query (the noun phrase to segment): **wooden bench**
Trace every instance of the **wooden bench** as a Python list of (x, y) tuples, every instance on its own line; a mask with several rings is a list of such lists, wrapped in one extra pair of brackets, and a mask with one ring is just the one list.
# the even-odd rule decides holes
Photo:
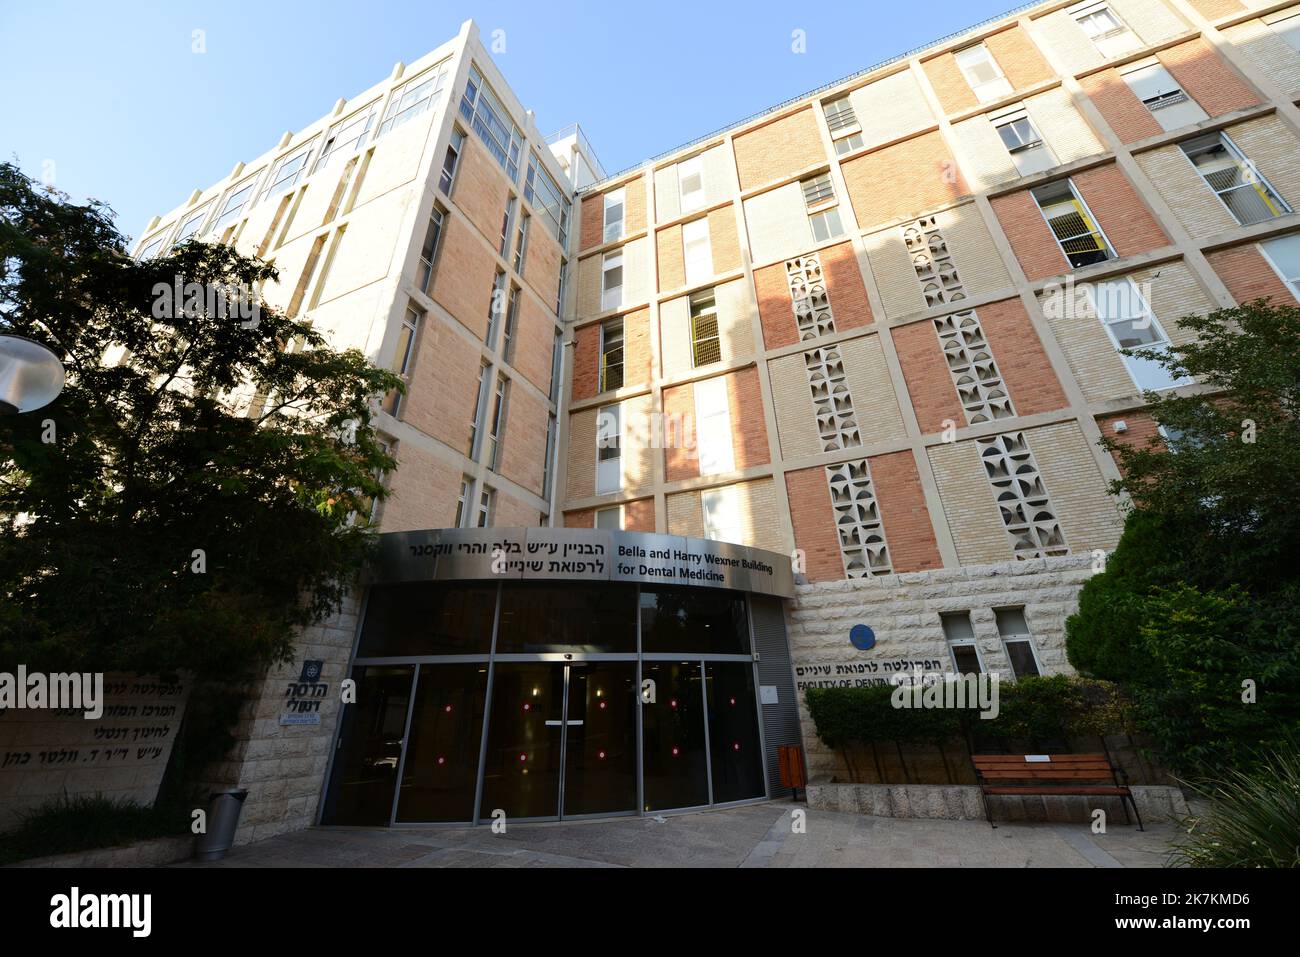
[(1144, 830), (1138, 810), (1129, 787), (1120, 781), (1124, 771), (1115, 768), (1105, 754), (1022, 755), (973, 755), (972, 760), (981, 790), (981, 796), (990, 825), (995, 828), (987, 798), (991, 795), (1056, 795), (1109, 796), (1120, 797), (1127, 823), (1132, 824), (1127, 805), (1132, 805), (1140, 830)]

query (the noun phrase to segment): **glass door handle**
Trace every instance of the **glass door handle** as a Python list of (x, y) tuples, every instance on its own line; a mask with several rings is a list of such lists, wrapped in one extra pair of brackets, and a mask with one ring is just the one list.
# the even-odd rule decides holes
[(557, 720), (548, 720), (544, 723), (548, 726), (575, 725), (584, 725), (584, 720), (572, 720), (564, 721), (556, 719)]

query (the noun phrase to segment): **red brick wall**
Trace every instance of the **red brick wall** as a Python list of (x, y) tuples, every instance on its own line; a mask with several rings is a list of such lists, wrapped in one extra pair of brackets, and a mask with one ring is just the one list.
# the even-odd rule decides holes
[(459, 451), (467, 451), (471, 423), (477, 398), (480, 363), (479, 351), (450, 326), (433, 318), (427, 318), (423, 324), (415, 357), (409, 392), (403, 399), (400, 417), (415, 428), (446, 443)]
[(751, 366), (726, 375), (735, 462), (737, 470), (770, 463), (770, 455), (758, 371), (756, 367)]
[(1205, 254), (1207, 261), (1223, 281), (1238, 304), (1247, 303), (1259, 298), (1271, 298), (1275, 304), (1297, 305), (1297, 300), (1255, 244), (1248, 244)]
[(400, 465), (387, 479), (390, 494), (380, 507), (379, 517), (385, 532), (419, 530), (451, 526), (454, 517), (460, 477), (457, 469), (433, 455), (424, 452), (412, 443), (400, 443), (395, 454)]
[[(623, 503), (623, 531), (649, 532), (655, 532), (655, 518), (654, 499), (646, 498)], [(563, 516), (564, 527), (577, 528), (594, 528), (596, 508), (588, 508), (565, 512)]]
[(594, 528), (595, 508), (588, 508), (569, 511), (563, 513), (563, 526), (571, 528)]
[(535, 216), (529, 228), (528, 245), (524, 267), (524, 278), (533, 287), (544, 303), (553, 304), (557, 296), (561, 255), (561, 249), (539, 217)]
[(624, 387), (642, 386), (649, 383), (651, 375), (651, 357), (649, 337), (649, 311), (647, 307), (623, 316), (625, 352)]
[[(1103, 437), (1111, 439), (1122, 445), (1134, 448), (1146, 448), (1150, 440), (1154, 438), (1160, 441), (1157, 423), (1151, 415), (1139, 410), (1132, 410), (1127, 412), (1097, 417), (1096, 421)], [(1115, 433), (1113, 426), (1114, 422), (1123, 420), (1127, 426), (1127, 431), (1123, 433)], [(1119, 464), (1118, 456), (1111, 451), (1112, 458)]]
[(1254, 93), (1200, 37), (1160, 52), (1158, 58), (1183, 89), (1196, 100), (1209, 116), (1214, 117), (1258, 103), (1259, 99)]
[(431, 292), (432, 298), (481, 339), (486, 333), (488, 314), (496, 271), (496, 260), (493, 253), (463, 220), (453, 216), (448, 219)]
[(994, 358), (1009, 392), (1017, 415), (1028, 415), (1064, 408), (1068, 402), (1037, 334), (1019, 299), (1008, 299), (979, 307), (976, 311)]
[[(993, 58), (997, 61), (1014, 90), (1023, 90), (1052, 78), (1053, 72), (1024, 31), (1017, 25), (985, 38), (984, 42)], [(979, 102), (957, 64), (953, 53), (947, 53), (923, 63), (923, 67), (945, 112), (951, 115), (976, 106)]]
[(1123, 143), (1127, 144), (1161, 133), (1162, 129), (1151, 114), (1123, 80), (1116, 69), (1111, 68), (1085, 77), (1080, 80), (1082, 88)]
[[(821, 256), (824, 278), (837, 330), (847, 330), (870, 324), (873, 320), (868, 298), (851, 242), (822, 249)], [(799, 333), (792, 306), (792, 302), (784, 263), (777, 263), (754, 271), (760, 319), (766, 348), (772, 349), (794, 344), (799, 341)]]
[(583, 400), (598, 394), (599, 383), (600, 323), (592, 323), (578, 328), (575, 333), (575, 344), (573, 348), (573, 371), (571, 395), (573, 400)]
[(681, 385), (665, 388), (663, 392), (663, 407), (665, 419), (665, 480), (671, 482), (699, 476), (699, 468), (695, 422), (694, 390), (692, 382)]
[(945, 53), (936, 58), (924, 61), (922, 66), (945, 113), (952, 114), (960, 112), (977, 105), (978, 101), (956, 62), (952, 53)]
[(625, 183), (625, 235), (632, 235), (646, 228), (647, 224), (646, 211), (646, 188), (642, 177), (639, 176)]
[(827, 161), (812, 109), (806, 108), (737, 136), (733, 142), (741, 189), (746, 190), (793, 174), (808, 167)]
[(512, 354), (512, 365), (538, 388), (549, 394), (555, 326), (551, 314), (521, 289), (515, 328), (515, 342)]
[(912, 405), (923, 433), (942, 432), (944, 419), (951, 420), (959, 428), (965, 426), (966, 420), (932, 321), (928, 319), (895, 327), (891, 331)]
[(499, 472), (510, 480), (540, 496), (542, 492), (542, 478), (545, 456), (548, 412), (545, 404), (517, 383), (512, 383), (509, 393), (504, 441)]
[(766, 349), (774, 349), (794, 344), (799, 341), (798, 329), (794, 317), (791, 297), (784, 262), (774, 264), (755, 270), (754, 277), (760, 320)]
[(844, 579), (844, 570), (825, 471), (821, 466), (786, 473), (785, 477), (796, 546), (803, 551), (806, 565), (805, 574), (810, 581), (824, 581)]
[(909, 572), (943, 567), (912, 452), (904, 450), (869, 458), (868, 462), (876, 497), (885, 531), (886, 540), (894, 572)]
[(603, 194), (596, 194), (585, 197), (582, 201), (580, 211), (580, 242), (579, 251), (583, 252), (603, 243)]
[(498, 244), (508, 193), (507, 182), (500, 168), (476, 138), (467, 136), (461, 155), (460, 164), (453, 187), (452, 199), (494, 247)]
[(886, 148), (865, 154), (841, 165), (859, 227), (865, 228), (903, 216), (915, 217), (917, 213), (943, 205), (967, 194), (968, 189), (939, 132), (933, 131)]

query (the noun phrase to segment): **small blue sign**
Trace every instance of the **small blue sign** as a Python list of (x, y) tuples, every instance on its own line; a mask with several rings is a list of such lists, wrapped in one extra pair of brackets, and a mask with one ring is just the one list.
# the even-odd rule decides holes
[(850, 641), (855, 648), (861, 651), (866, 651), (871, 649), (875, 646), (876, 640), (875, 635), (872, 629), (864, 624), (858, 624), (853, 627), (850, 632)]

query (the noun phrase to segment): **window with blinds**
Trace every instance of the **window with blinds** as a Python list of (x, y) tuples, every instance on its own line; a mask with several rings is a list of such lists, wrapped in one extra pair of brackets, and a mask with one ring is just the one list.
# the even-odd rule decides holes
[(1072, 268), (1078, 268), (1117, 258), (1115, 253), (1101, 231), (1089, 209), (1067, 179), (1036, 188), (1032, 193), (1063, 254)]

